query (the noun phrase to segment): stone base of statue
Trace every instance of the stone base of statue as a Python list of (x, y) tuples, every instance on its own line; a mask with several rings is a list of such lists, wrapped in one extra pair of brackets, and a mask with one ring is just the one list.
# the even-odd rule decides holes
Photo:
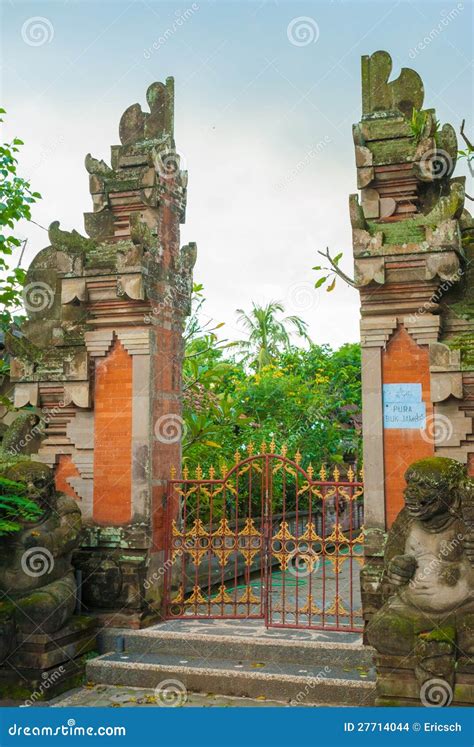
[(0, 668), (0, 699), (11, 701), (23, 701), (27, 705), (33, 705), (38, 702), (45, 701), (83, 683), (86, 661), (97, 647), (96, 637), (97, 623), (94, 619), (84, 616), (73, 616), (65, 627), (51, 634), (18, 634), (16, 639), (17, 649)]
[(434, 677), (425, 681), (420, 690), (420, 683), (416, 675), (417, 660), (413, 657), (399, 657), (379, 654), (375, 658), (377, 678), (375, 705), (388, 707), (397, 706), (471, 706), (474, 701), (474, 660), (466, 657), (460, 657), (456, 663), (456, 670), (452, 684), (440, 677)]
[(388, 534), (384, 552), (384, 567), (381, 580), (377, 588), (383, 601), (378, 610), (371, 609), (365, 638), (376, 649), (377, 687), (377, 704), (385, 706), (415, 705), (432, 706), (468, 705), (474, 704), (474, 532), (472, 511), (474, 482), (468, 478), (464, 465), (452, 459), (441, 457), (430, 457), (413, 463), (406, 472), (405, 506), (399, 513)]

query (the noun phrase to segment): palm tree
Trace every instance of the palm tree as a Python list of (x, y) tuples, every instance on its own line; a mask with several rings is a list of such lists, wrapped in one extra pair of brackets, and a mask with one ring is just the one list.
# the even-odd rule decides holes
[(239, 342), (239, 347), (244, 351), (246, 360), (251, 360), (253, 365), (259, 370), (274, 361), (282, 351), (290, 348), (291, 344), (290, 335), (292, 331), (305, 340), (310, 341), (307, 331), (307, 322), (296, 316), (287, 316), (281, 319), (276, 318), (278, 313), (284, 313), (284, 307), (281, 301), (271, 301), (265, 306), (260, 306), (252, 302), (252, 311), (248, 314), (241, 309), (235, 310), (239, 314), (238, 321), (248, 332), (248, 339)]

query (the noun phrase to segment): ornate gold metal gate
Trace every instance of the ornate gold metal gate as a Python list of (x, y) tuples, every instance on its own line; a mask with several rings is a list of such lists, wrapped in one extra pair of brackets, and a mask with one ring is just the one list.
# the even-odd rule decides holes
[(363, 485), (350, 467), (343, 478), (336, 467), (329, 477), (324, 466), (316, 476), (311, 464), (303, 470), (299, 453), (290, 459), (284, 446), (278, 454), (273, 442), (268, 452), (264, 443), (257, 455), (250, 446), (246, 458), (237, 452), (234, 465), (229, 469), (223, 465), (219, 477), (212, 468), (206, 478), (199, 467), (193, 477), (184, 469), (182, 479), (170, 479), (168, 492), (165, 602), (167, 618), (261, 618), (270, 626), (357, 631), (363, 629), (359, 585), (359, 570), (363, 562)]

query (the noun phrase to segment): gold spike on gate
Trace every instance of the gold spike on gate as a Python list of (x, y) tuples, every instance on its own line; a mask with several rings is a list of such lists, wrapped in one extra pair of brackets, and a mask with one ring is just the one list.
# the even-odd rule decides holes
[(198, 480), (202, 480), (203, 476), (203, 472), (201, 467), (199, 463), (198, 466), (197, 465), (195, 473), (196, 475), (196, 479)]
[(210, 480), (213, 480), (215, 477), (215, 470), (213, 466), (211, 465), (209, 469), (209, 476)]
[(333, 476), (334, 482), (339, 482), (340, 474), (340, 472), (337, 466), (335, 466), (333, 470)]
[(247, 451), (249, 456), (252, 456), (254, 452), (254, 445), (252, 441), (247, 445)]
[(238, 464), (241, 458), (240, 453), (237, 448), (234, 454), (234, 458), (235, 464)]
[(226, 476), (228, 471), (227, 466), (225, 462), (221, 462), (220, 467), (220, 471), (222, 479), (223, 478)]
[(265, 441), (263, 441), (261, 445), (261, 446), (260, 450), (262, 454), (265, 454), (267, 450), (267, 445)]
[(302, 459), (302, 456), (299, 450), (299, 448), (295, 454), (294, 459), (294, 460), (297, 465), (299, 465)]
[(186, 465), (183, 469), (183, 476), (184, 480), (188, 480), (189, 476), (189, 470), (187, 466)]
[(286, 444), (283, 444), (280, 451), (281, 455), (281, 456), (286, 457), (288, 450), (288, 448)]
[(353, 482), (355, 477), (354, 472), (352, 468), (352, 466), (349, 466), (347, 473), (347, 478), (349, 482)]
[(270, 452), (271, 454), (275, 454), (276, 452), (276, 444), (274, 438), (272, 437), (269, 447)]
[(311, 481), (313, 479), (314, 471), (314, 469), (311, 463), (308, 465), (307, 472), (308, 474)]
[(175, 479), (177, 472), (176, 467), (173, 465), (171, 465), (170, 470), (170, 479), (173, 480)]
[(324, 481), (326, 480), (327, 476), (327, 472), (325, 466), (326, 465), (322, 465), (320, 469), (319, 475), (321, 480)]

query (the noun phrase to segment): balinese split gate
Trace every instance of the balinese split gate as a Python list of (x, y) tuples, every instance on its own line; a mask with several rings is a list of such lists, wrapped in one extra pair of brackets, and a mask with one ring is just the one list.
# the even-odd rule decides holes
[(308, 628), (353, 631), (362, 630), (362, 614), (358, 580), (363, 558), (363, 485), (351, 467), (343, 477), (336, 467), (330, 476), (323, 466), (317, 475), (311, 465), (304, 469), (300, 452), (290, 459), (284, 446), (279, 454), (273, 441), (268, 451), (264, 443), (258, 455), (249, 446), (247, 456), (236, 453), (233, 467), (222, 466), (219, 477), (212, 467), (206, 477), (199, 467), (193, 477), (184, 469), (182, 478), (169, 481), (167, 522), (165, 610), (168, 618), (212, 618), (263, 619), (268, 627)]

